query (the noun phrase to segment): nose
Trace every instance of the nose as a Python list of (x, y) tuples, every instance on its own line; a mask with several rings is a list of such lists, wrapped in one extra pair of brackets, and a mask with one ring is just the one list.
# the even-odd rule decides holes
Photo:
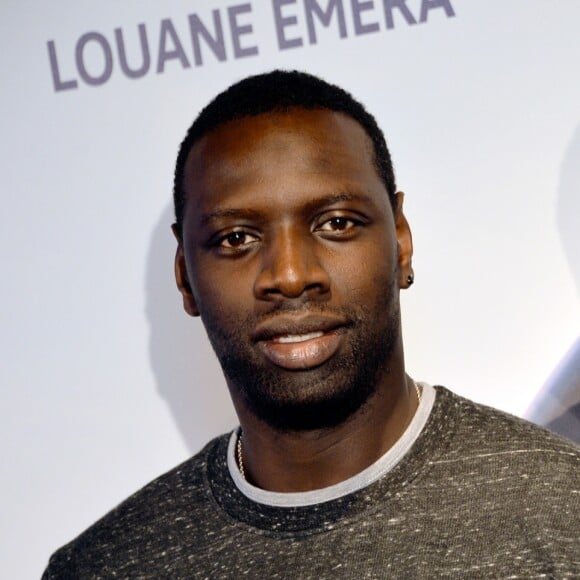
[(254, 285), (254, 294), (258, 299), (273, 301), (284, 298), (298, 298), (305, 294), (310, 298), (319, 298), (330, 291), (330, 279), (328, 274), (321, 264), (317, 254), (316, 241), (310, 233), (298, 232), (296, 228), (286, 227), (281, 227), (263, 247), (261, 268)]

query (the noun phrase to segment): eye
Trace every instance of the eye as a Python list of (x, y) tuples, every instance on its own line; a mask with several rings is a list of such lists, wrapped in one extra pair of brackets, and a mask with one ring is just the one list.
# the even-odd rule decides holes
[(344, 231), (348, 229), (353, 227), (355, 224), (354, 220), (344, 217), (333, 217), (322, 224), (318, 229), (321, 231), (334, 231), (332, 232)]
[(333, 238), (344, 237), (348, 237), (357, 233), (363, 224), (361, 220), (356, 219), (352, 217), (340, 216), (333, 216), (329, 218), (321, 220), (319, 224), (315, 229), (325, 237)]
[(243, 250), (248, 248), (252, 244), (260, 240), (256, 235), (242, 230), (236, 230), (223, 235), (217, 239), (215, 244), (218, 248), (226, 250)]

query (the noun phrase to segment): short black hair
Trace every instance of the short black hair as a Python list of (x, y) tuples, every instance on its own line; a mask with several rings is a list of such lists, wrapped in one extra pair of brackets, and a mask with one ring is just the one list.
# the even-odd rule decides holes
[(299, 71), (274, 70), (268, 73), (248, 77), (231, 86), (212, 100), (201, 112), (192, 124), (180, 146), (176, 162), (173, 191), (177, 231), (181, 235), (186, 202), (183, 184), (186, 159), (194, 143), (210, 132), (231, 121), (242, 118), (255, 116), (266, 113), (287, 111), (292, 108), (317, 109), (325, 109), (345, 114), (358, 122), (369, 136), (373, 144), (376, 169), (385, 186), (392, 204), (394, 204), (396, 189), (395, 177), (391, 159), (384, 135), (373, 116), (348, 92), (315, 76)]

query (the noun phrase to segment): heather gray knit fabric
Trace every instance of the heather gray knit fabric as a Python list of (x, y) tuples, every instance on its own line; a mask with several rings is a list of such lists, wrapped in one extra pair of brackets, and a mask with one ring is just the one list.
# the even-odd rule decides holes
[(44, 579), (124, 578), (286, 578), (291, 579), (374, 578), (580, 578), (579, 474), (579, 448), (527, 422), (465, 400), (438, 386), (436, 400), (428, 422), (408, 454), (384, 477), (355, 493), (315, 506), (287, 508), (267, 506), (250, 501), (234, 486), (226, 464), (227, 435), (210, 442), (198, 455), (142, 489), (50, 558)]

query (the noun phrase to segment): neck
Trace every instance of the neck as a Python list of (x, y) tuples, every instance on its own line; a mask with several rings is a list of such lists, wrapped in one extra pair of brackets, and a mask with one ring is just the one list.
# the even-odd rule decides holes
[(243, 433), (242, 452), (245, 478), (256, 486), (270, 491), (285, 492), (308, 491), (325, 487), (338, 483), (355, 475), (376, 461), (399, 439), (411, 420), (418, 405), (418, 397), (412, 380), (401, 369), (400, 373), (390, 373), (389, 378), (371, 397), (364, 406), (346, 421), (335, 428), (294, 432), (281, 432), (262, 422), (240, 405), (236, 405)]

